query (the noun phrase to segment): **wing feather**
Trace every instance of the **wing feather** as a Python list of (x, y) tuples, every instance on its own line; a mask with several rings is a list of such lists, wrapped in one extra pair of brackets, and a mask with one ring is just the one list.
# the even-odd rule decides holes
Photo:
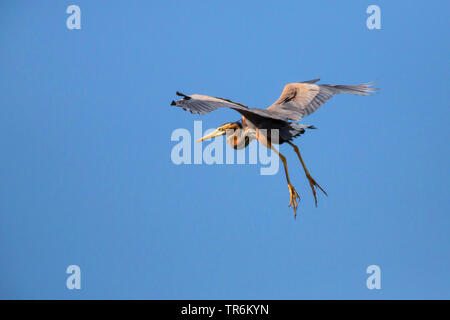
[(320, 79), (315, 79), (303, 82), (287, 84), (278, 100), (266, 109), (254, 108), (250, 108), (242, 104), (226, 99), (197, 94), (186, 95), (176, 91), (176, 95), (184, 97), (180, 100), (176, 101), (172, 101), (171, 105), (180, 107), (194, 114), (198, 114), (202, 115), (213, 111), (219, 108), (229, 108), (234, 110), (246, 117), (253, 116), (285, 121), (291, 120), (295, 121), (299, 120), (315, 111), (334, 95), (342, 93), (346, 94), (363, 95), (370, 95), (378, 89), (371, 87), (372, 83), (357, 85), (322, 85), (314, 84)]
[(285, 86), (281, 95), (278, 100), (270, 106), (267, 110), (274, 111), (284, 115), (289, 119), (296, 121), (314, 112), (315, 111), (334, 95), (342, 93), (346, 94), (363, 95), (369, 95), (378, 89), (371, 87), (372, 83), (357, 85), (321, 85), (313, 84), (319, 80), (317, 79), (299, 83), (290, 83)]
[(177, 95), (182, 96), (183, 99), (176, 101), (172, 101), (171, 105), (180, 107), (187, 111), (189, 111), (194, 114), (204, 115), (205, 114), (213, 111), (219, 108), (229, 108), (239, 112), (246, 117), (251, 116), (256, 116), (274, 119), (277, 120), (287, 121), (288, 117), (275, 111), (271, 111), (266, 109), (254, 108), (250, 108), (242, 104), (226, 99), (197, 94), (187, 95), (177, 92)]

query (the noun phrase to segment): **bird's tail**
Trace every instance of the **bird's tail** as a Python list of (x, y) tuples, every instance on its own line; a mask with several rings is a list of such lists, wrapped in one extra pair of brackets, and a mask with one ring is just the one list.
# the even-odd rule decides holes
[(306, 129), (316, 129), (316, 127), (312, 125), (306, 125), (295, 123), (288, 123), (286, 126), (282, 127), (280, 131), (280, 138), (286, 141), (290, 141), (294, 138), (300, 135), (305, 133)]
[(365, 84), (355, 85), (320, 85), (322, 88), (322, 86), (328, 88), (335, 94), (343, 94), (364, 95), (369, 95), (374, 93), (378, 91), (379, 89), (373, 87), (374, 83), (373, 81)]

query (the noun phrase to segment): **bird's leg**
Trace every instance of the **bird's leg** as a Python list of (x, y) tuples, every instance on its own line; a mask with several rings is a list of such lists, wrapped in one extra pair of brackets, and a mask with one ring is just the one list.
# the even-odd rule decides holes
[(298, 202), (300, 199), (300, 197), (291, 183), (290, 180), (288, 172), (286, 158), (274, 148), (271, 145), (271, 148), (274, 152), (278, 154), (278, 155), (282, 161), (284, 166), (286, 178), (287, 181), (290, 194), (290, 200), (289, 207), (292, 206), (294, 210), (295, 217), (297, 216), (296, 211), (298, 206)]
[(308, 180), (313, 193), (313, 195), (315, 199), (315, 204), (317, 208), (317, 200), (315, 186), (317, 186), (326, 196), (327, 194), (324, 190), (311, 176), (308, 170), (307, 169), (305, 164), (302, 158), (298, 147), (294, 144), (290, 142), (288, 142), (294, 149), (297, 154), (300, 161), (304, 169), (306, 176)]

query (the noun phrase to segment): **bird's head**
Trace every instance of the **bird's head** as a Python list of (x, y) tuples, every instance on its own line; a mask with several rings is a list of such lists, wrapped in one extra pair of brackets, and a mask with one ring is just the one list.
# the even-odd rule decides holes
[(226, 123), (219, 127), (208, 135), (206, 135), (195, 142), (200, 142), (205, 140), (215, 138), (213, 137), (221, 136), (227, 134), (227, 135), (232, 134), (237, 130), (241, 129), (242, 128), (242, 124), (240, 121), (236, 121), (238, 122)]

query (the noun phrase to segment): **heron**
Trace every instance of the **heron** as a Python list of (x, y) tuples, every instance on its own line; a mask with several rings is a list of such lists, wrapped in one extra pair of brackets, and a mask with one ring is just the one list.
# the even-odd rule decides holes
[(172, 106), (176, 106), (192, 113), (202, 115), (220, 108), (229, 108), (240, 113), (241, 119), (234, 122), (227, 122), (210, 133), (202, 137), (198, 142), (224, 135), (228, 144), (235, 149), (241, 149), (247, 147), (250, 142), (255, 139), (264, 146), (270, 149), (278, 155), (283, 164), (290, 197), (289, 207), (293, 208), (294, 216), (297, 217), (297, 210), (300, 197), (291, 182), (287, 164), (286, 157), (273, 146), (286, 143), (292, 147), (299, 159), (313, 194), (316, 208), (317, 206), (317, 188), (327, 196), (326, 191), (317, 183), (308, 170), (302, 157), (298, 146), (293, 143), (293, 139), (303, 134), (309, 129), (316, 129), (311, 125), (300, 124), (296, 122), (313, 113), (335, 94), (347, 94), (367, 96), (379, 89), (373, 87), (373, 82), (357, 85), (343, 85), (317, 84), (320, 78), (307, 81), (286, 84), (278, 99), (266, 109), (256, 108), (250, 108), (242, 104), (227, 99), (197, 94), (186, 95), (177, 91), (176, 95), (183, 98), (179, 100), (170, 102)]

